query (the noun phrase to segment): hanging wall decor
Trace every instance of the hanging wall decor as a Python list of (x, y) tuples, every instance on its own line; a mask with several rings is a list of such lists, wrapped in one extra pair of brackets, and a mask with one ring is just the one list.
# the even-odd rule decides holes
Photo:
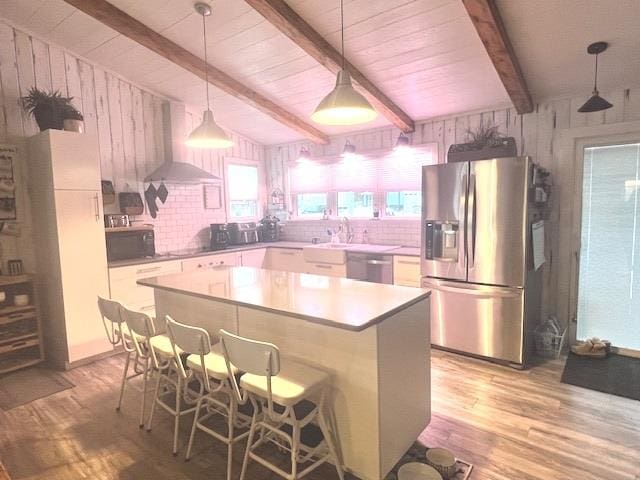
[(16, 202), (16, 196), (13, 165), (16, 158), (17, 160), (17, 147), (13, 145), (0, 145), (0, 221), (17, 219)]

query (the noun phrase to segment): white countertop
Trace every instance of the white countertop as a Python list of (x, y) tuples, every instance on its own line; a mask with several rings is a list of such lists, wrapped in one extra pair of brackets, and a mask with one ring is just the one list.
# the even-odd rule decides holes
[(348, 330), (361, 331), (431, 295), (428, 290), (358, 281), (349, 279), (245, 267), (217, 267), (198, 271), (167, 275), (139, 280), (140, 285), (227, 303), (281, 313), (310, 321)]
[[(208, 250), (186, 250), (159, 254), (153, 257), (137, 258), (133, 259), (112, 261), (108, 263), (109, 268), (113, 268), (173, 260), (182, 260), (204, 256), (238, 252), (266, 248), (279, 248), (300, 249), (313, 244), (306, 242), (282, 241), (275, 242), (263, 242), (240, 246), (231, 246), (227, 249), (214, 251)], [(380, 253), (380, 247), (389, 247), (384, 249), (384, 253), (392, 255), (420, 256), (420, 247), (403, 247), (376, 245), (372, 244), (370, 250), (363, 245), (359, 248), (351, 248), (348, 250), (352, 252), (373, 253)]]

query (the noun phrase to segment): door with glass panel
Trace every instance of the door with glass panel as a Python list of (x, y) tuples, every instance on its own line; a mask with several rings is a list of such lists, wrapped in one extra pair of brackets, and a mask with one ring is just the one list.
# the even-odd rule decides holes
[(577, 339), (582, 340), (593, 337), (610, 340), (614, 346), (629, 350), (640, 351), (640, 143), (589, 147), (584, 149), (582, 188), (582, 209), (578, 289)]

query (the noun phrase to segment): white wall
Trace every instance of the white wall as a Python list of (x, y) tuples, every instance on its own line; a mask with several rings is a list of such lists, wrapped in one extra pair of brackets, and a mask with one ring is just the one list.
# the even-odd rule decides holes
[[(99, 144), (102, 178), (112, 180), (117, 191), (143, 191), (142, 179), (164, 160), (164, 148), (162, 126), (162, 103), (165, 99), (54, 45), (46, 43), (0, 20), (0, 143), (16, 144), (24, 155), (24, 139), (38, 132), (36, 122), (23, 111), (19, 99), (33, 86), (47, 90), (59, 90), (63, 95), (74, 97), (73, 104), (84, 114), (86, 131), (97, 138)], [(178, 188), (175, 197), (170, 196), (167, 205), (162, 205), (156, 221), (147, 216), (140, 218), (146, 222), (159, 224), (159, 244), (168, 248), (185, 248), (199, 245), (198, 240), (203, 238), (196, 226), (197, 222), (204, 227), (211, 221), (226, 221), (226, 210), (204, 211), (201, 190), (184, 192), (184, 188)], [(7, 259), (20, 258), (24, 260), (27, 272), (36, 269), (31, 240), (31, 220), (27, 180), (26, 162), (22, 159), (16, 167), (18, 221), (22, 231), (20, 237), (0, 236), (0, 258), (5, 269)], [(246, 138), (232, 133), (235, 144), (232, 148), (221, 151), (207, 151), (189, 150), (187, 161), (221, 177), (224, 173), (223, 162), (227, 156), (264, 162), (264, 147)], [(187, 112), (186, 129), (189, 130), (200, 121), (201, 112)], [(191, 222), (187, 225), (181, 224), (173, 217), (179, 210), (187, 211)], [(119, 211), (117, 206), (107, 206), (106, 213)], [(201, 221), (193, 217), (203, 215)]]
[[(573, 219), (571, 207), (575, 193), (574, 189), (573, 152), (558, 154), (554, 149), (554, 140), (563, 132), (592, 125), (597, 132), (598, 126), (629, 124), (640, 119), (640, 89), (622, 89), (610, 92), (602, 92), (603, 96), (613, 103), (614, 107), (603, 112), (584, 114), (576, 112), (588, 97), (589, 89), (585, 88), (584, 94), (569, 98), (554, 99), (537, 104), (534, 113), (519, 116), (513, 108), (498, 108), (489, 111), (464, 113), (443, 118), (417, 122), (416, 131), (411, 137), (414, 144), (438, 142), (439, 162), (446, 162), (446, 153), (451, 144), (465, 142), (467, 129), (475, 130), (481, 124), (489, 122), (498, 126), (501, 133), (515, 138), (519, 154), (531, 156), (537, 163), (551, 171), (554, 183), (553, 191), (550, 200), (551, 211), (546, 223), (546, 254), (547, 262), (544, 267), (543, 315), (556, 313), (564, 323), (568, 322), (571, 310), (568, 305), (570, 293), (569, 281), (563, 273), (570, 269), (576, 246), (567, 241), (561, 240), (569, 238)], [(392, 148), (399, 133), (397, 129), (391, 127), (381, 129), (367, 130), (353, 134), (333, 137), (329, 145), (311, 145), (307, 142), (299, 142), (267, 147), (268, 188), (278, 187), (287, 190), (287, 163), (296, 159), (302, 146), (308, 147), (313, 155), (334, 155), (340, 152), (347, 138), (355, 145), (360, 153), (370, 149)], [(419, 222), (414, 222), (415, 230), (419, 229)], [(297, 232), (298, 226), (292, 229)]]

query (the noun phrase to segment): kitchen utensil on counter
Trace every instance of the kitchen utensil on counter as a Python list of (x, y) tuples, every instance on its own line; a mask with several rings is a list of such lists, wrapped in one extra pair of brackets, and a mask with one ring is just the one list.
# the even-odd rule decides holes
[(126, 227), (130, 227), (131, 223), (129, 215), (125, 214), (105, 214), (104, 217), (104, 223), (106, 228)]
[(443, 480), (443, 478), (437, 470), (430, 466), (423, 463), (415, 462), (410, 462), (401, 466), (398, 471), (398, 480)]
[(428, 464), (437, 470), (445, 480), (448, 480), (452, 478), (456, 475), (456, 460), (454, 454), (447, 450), (442, 448), (429, 448), (427, 451), (425, 456)]
[(115, 189), (112, 181), (108, 180), (102, 180), (101, 183), (102, 196), (103, 200), (103, 205), (114, 204), (116, 200)]
[(156, 194), (157, 198), (164, 204), (165, 203), (169, 193), (167, 188), (163, 181), (157, 189)]
[(7, 264), (8, 270), (9, 275), (15, 276), (17, 275), (21, 275), (23, 272), (23, 265), (21, 260), (20, 260), (14, 259), (16, 260), (8, 260)]
[(27, 294), (16, 294), (18, 295), (14, 295), (14, 305), (16, 306), (20, 306), (20, 307), (29, 305), (29, 295)]
[(257, 226), (255, 222), (248, 222), (244, 223), (231, 223), (227, 224), (230, 238), (230, 244), (235, 245), (241, 245), (250, 244), (258, 242), (258, 237)]
[(210, 224), (210, 250), (221, 250), (226, 249), (229, 244), (230, 240), (229, 232), (226, 224)]
[(260, 241), (265, 242), (274, 242), (280, 240), (280, 230), (279, 221), (278, 217), (266, 215), (260, 222)]
[(120, 192), (118, 195), (119, 204), (121, 213), (129, 215), (139, 215), (143, 214), (144, 210), (144, 206), (141, 195), (137, 192)]

